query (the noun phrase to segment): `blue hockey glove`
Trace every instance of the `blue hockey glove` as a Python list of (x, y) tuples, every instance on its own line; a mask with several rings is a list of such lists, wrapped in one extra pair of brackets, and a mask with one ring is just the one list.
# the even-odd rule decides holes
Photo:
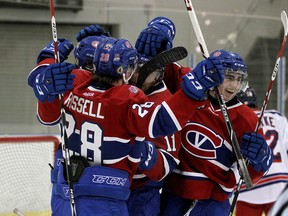
[(135, 47), (137, 49), (138, 53), (153, 57), (154, 56), (164, 51), (173, 47), (173, 39), (175, 38), (176, 30), (175, 26), (173, 22), (167, 18), (163, 17), (156, 17), (156, 18), (150, 21), (147, 28), (143, 29), (140, 34), (136, 42)]
[[(62, 62), (67, 59), (70, 53), (73, 49), (74, 47), (71, 41), (67, 40), (63, 38), (59, 38), (58, 41), (58, 43), (59, 59), (60, 57), (59, 61)], [(37, 64), (46, 58), (55, 58), (54, 53), (54, 43), (52, 40), (39, 54), (37, 58)]]
[(197, 64), (197, 65), (193, 70), (193, 71), (189, 73), (182, 77), (183, 81), (181, 84), (182, 89), (185, 93), (188, 96), (196, 100), (201, 100), (205, 99), (206, 95), (206, 90), (223, 83), (224, 77), (224, 71), (223, 67), (221, 63), (218, 59), (218, 57), (209, 57), (205, 60), (204, 60)]
[(27, 78), (28, 84), (30, 86), (33, 88), (34, 83), (37, 75), (43, 72), (48, 66), (46, 63), (45, 65), (41, 65), (39, 68), (38, 66), (32, 70), (29, 74)]
[(80, 41), (84, 38), (88, 37), (89, 36), (99, 36), (104, 35), (110, 37), (111, 37), (110, 33), (105, 31), (100, 25), (92, 25), (88, 26), (82, 29), (78, 32), (76, 36), (76, 40), (79, 42)]
[(141, 160), (139, 164), (139, 169), (142, 170), (149, 170), (154, 166), (157, 161), (158, 156), (157, 151), (154, 144), (153, 143), (148, 141), (144, 141), (141, 153)]
[(242, 137), (242, 142), (240, 147), (242, 155), (248, 159), (251, 165), (255, 170), (259, 172), (261, 171), (266, 172), (270, 167), (273, 161), (273, 156), (272, 152), (270, 148), (267, 144), (266, 141), (262, 135), (250, 132), (246, 132)]
[(43, 71), (37, 75), (34, 83), (33, 84), (33, 89), (36, 96), (39, 101), (44, 102), (46, 99), (49, 102), (53, 101), (58, 95), (63, 93), (69, 89), (72, 89), (73, 85), (73, 80), (75, 76), (74, 74), (70, 74), (72, 70), (76, 68), (76, 66), (68, 63), (55, 63), (57, 64), (52, 64), (50, 65)]

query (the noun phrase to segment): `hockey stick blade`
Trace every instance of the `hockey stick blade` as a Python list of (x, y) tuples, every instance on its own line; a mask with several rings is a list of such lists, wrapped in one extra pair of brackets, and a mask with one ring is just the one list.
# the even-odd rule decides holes
[(288, 32), (288, 24), (287, 13), (284, 11), (282, 11), (281, 14), (281, 20), (284, 27), (284, 34), (287, 38)]
[(180, 47), (175, 47), (160, 53), (151, 59), (141, 67), (139, 71), (139, 75), (136, 86), (139, 88), (141, 88), (147, 77), (154, 71), (158, 69), (160, 69), (171, 63), (179, 61), (187, 57), (188, 53), (186, 48), (179, 46)]

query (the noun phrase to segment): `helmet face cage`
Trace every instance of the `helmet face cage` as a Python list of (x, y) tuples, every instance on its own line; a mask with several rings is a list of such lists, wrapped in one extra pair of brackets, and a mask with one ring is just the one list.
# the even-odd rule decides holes
[(228, 52), (224, 50), (217, 50), (210, 54), (212, 55), (209, 56), (219, 57), (219, 59), (221, 62), (225, 72), (225, 74), (230, 73), (234, 73), (241, 74), (242, 76), (240, 84), (240, 89), (238, 90), (244, 91), (247, 89), (248, 85), (247, 77), (248, 79), (247, 67), (243, 59), (238, 53), (232, 52)]
[(240, 86), (239, 91), (243, 91), (244, 92), (248, 87), (248, 74), (243, 72), (244, 71), (238, 70), (233, 70), (230, 68), (225, 68), (224, 71), (225, 75), (230, 73), (234, 73), (242, 75), (241, 76)]
[(89, 70), (89, 71), (93, 71), (93, 61), (95, 50), (99, 43), (106, 38), (108, 38), (105, 36), (88, 36), (80, 41), (77, 45), (77, 46), (74, 50), (74, 54), (76, 62), (76, 64), (79, 68), (83, 68)]
[(95, 73), (117, 77), (121, 77), (128, 71), (134, 72), (137, 67), (137, 53), (136, 51), (128, 40), (122, 39), (110, 38), (101, 42), (97, 48), (95, 52), (94, 58), (93, 62), (95, 67)]

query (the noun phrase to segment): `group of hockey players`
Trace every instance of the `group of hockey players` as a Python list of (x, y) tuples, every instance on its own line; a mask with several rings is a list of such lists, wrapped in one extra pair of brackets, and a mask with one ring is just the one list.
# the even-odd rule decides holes
[[(90, 25), (81, 30), (76, 36), (78, 43), (74, 50), (75, 63), (65, 62), (74, 47), (70, 41), (62, 38), (58, 40), (59, 62), (55, 63), (54, 43), (50, 42), (40, 53), (37, 59), (37, 65), (28, 75), (28, 83), (32, 88), (38, 100), (37, 109), (37, 117), (41, 124), (51, 126), (60, 124), (61, 136), (67, 136), (67, 146), (63, 143), (59, 146), (51, 176), (53, 187), (51, 201), (52, 215), (92, 215), (135, 216), (145, 215), (153, 216), (210, 215), (221, 216), (229, 214), (230, 206), (229, 200), (239, 179), (238, 165), (218, 100), (219, 95), (217, 89), (224, 97), (242, 154), (248, 161), (248, 169), (252, 182), (256, 185), (271, 166), (274, 154), (265, 139), (269, 135), (261, 126), (256, 134), (254, 131), (258, 118), (255, 112), (238, 100), (236, 94), (247, 87), (247, 67), (242, 57), (237, 53), (224, 50), (216, 50), (206, 59), (198, 63), (195, 68), (184, 67), (174, 62), (158, 68), (150, 74), (141, 86), (135, 86), (140, 73), (139, 69), (151, 59), (161, 53), (172, 48), (176, 32), (175, 24), (167, 17), (156, 17), (148, 23), (147, 27), (141, 31), (134, 47), (127, 39), (114, 38), (99, 25)], [(70, 155), (70, 166), (65, 166), (65, 149), (68, 145)], [(71, 209), (71, 193), (67, 180), (72, 183), (75, 207)], [(60, 122), (65, 111), (65, 123)]]

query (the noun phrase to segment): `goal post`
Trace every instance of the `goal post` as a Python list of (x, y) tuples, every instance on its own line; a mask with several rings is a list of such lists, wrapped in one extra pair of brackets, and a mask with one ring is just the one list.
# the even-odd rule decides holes
[[(0, 182), (0, 216), (17, 215), (33, 216), (37, 215), (42, 216), (51, 215), (50, 201), (52, 185), (50, 181), (50, 168), (49, 163), (54, 164), (54, 156), (60, 142), (60, 137), (52, 135), (20, 135), (6, 136), (0, 135), (0, 160), (1, 166), (0, 170), (1, 175)], [(16, 208), (19, 214), (14, 213)]]

